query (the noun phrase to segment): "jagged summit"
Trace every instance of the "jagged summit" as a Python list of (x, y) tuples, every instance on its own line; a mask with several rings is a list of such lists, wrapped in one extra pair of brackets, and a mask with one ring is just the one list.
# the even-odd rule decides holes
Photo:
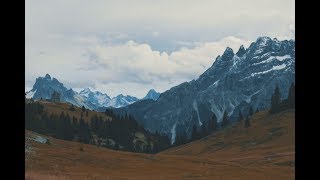
[(46, 74), (45, 77), (45, 79), (50, 79), (51, 81), (51, 76), (48, 74)]
[(161, 93), (156, 92), (154, 89), (150, 89), (147, 94), (143, 99), (150, 99), (157, 100), (159, 98), (160, 94)]
[(246, 52), (246, 50), (243, 45), (241, 45), (237, 53), (235, 54), (240, 57), (243, 56)]
[(262, 37), (258, 37), (256, 41), (257, 43), (264, 42), (271, 40), (271, 38), (267, 36), (260, 36)]
[(81, 91), (82, 92), (91, 92), (90, 88), (86, 88)]
[(233, 50), (229, 47), (228, 46), (221, 57), (222, 60), (231, 60), (233, 58), (234, 54)]

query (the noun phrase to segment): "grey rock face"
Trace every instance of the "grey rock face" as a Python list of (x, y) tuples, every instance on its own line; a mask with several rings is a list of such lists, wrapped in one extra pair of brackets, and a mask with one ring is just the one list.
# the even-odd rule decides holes
[(204, 72), (198, 79), (183, 83), (168, 90), (161, 94), (157, 101), (147, 100), (137, 102), (125, 107), (113, 110), (118, 114), (128, 113), (132, 115), (147, 129), (154, 132), (156, 131), (170, 134), (173, 141), (176, 133), (184, 131), (190, 136), (193, 124), (200, 126), (211, 117), (214, 112), (220, 122), (225, 109), (234, 121), (237, 117), (241, 109), (244, 115), (248, 114), (248, 109), (251, 105), (255, 111), (257, 109), (262, 110), (270, 107), (271, 97), (276, 85), (278, 85), (282, 94), (282, 99), (287, 98), (290, 84), (295, 81), (295, 44), (294, 40), (289, 40), (280, 41), (266, 37), (260, 37), (246, 49), (242, 46), (235, 55), (231, 48), (227, 48), (222, 56), (218, 56), (211, 67)]
[(106, 107), (114, 107), (118, 108), (119, 107), (123, 107), (133, 103), (139, 100), (138, 98), (132, 96), (126, 95), (128, 96), (125, 96), (121, 94), (117, 96), (113, 98), (112, 98)]
[(156, 100), (159, 98), (160, 94), (160, 93), (157, 92), (153, 89), (149, 90), (149, 91), (145, 97), (141, 99), (151, 99)]

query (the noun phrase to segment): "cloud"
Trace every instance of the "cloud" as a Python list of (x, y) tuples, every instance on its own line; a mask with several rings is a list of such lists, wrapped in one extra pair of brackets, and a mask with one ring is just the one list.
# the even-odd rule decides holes
[(105, 92), (112, 96), (122, 93), (143, 97), (149, 89), (153, 88), (159, 91), (164, 91), (173, 86), (185, 81), (195, 79), (212, 64), (217, 55), (221, 54), (227, 46), (237, 50), (241, 44), (246, 45), (260, 36), (268, 36), (283, 39), (294, 38), (294, 14), (295, 2), (291, 0), (278, 1), (274, 0), (245, 0), (241, 1), (227, 0), (202, 0), (201, 3), (191, 0), (166, 0), (160, 1), (138, 0), (134, 1), (126, 0), (96, 0), (92, 1), (80, 0), (26, 0), (25, 52), (26, 75), (25, 84), (26, 88), (32, 86), (36, 77), (43, 76), (48, 73), (65, 83), (66, 86), (79, 89), (88, 87)]
[(152, 35), (155, 37), (159, 36), (159, 32), (155, 31), (151, 33), (153, 34)]
[(249, 39), (255, 39), (259, 36), (263, 36), (280, 37), (289, 36), (288, 23), (294, 22), (294, 15), (295, 4), (294, 0), (284, 0), (280, 1), (274, 0), (244, 0), (240, 1), (228, 0), (202, 0), (201, 3), (190, 0), (166, 0), (158, 1), (138, 0), (134, 1), (126, 0), (97, 0), (93, 1), (79, 0), (26, 0), (26, 37), (33, 41), (37, 40), (52, 34), (60, 34), (70, 36), (78, 35), (83, 36), (92, 35), (109, 42), (125, 42), (131, 39), (141, 43), (147, 43), (158, 50), (167, 52), (171, 49), (177, 46), (182, 48), (182, 45), (169, 43), (173, 40), (197, 42), (206, 42), (215, 41), (228, 36), (234, 36)]
[[(54, 58), (62, 60), (58, 63), (50, 62), (51, 63), (37, 65), (38, 59), (33, 62), (28, 61), (27, 65), (33, 65), (33, 70), (37, 68), (36, 75), (40, 71), (42, 75), (48, 72), (54, 73), (52, 75), (65, 82), (68, 87), (79, 88), (89, 86), (94, 89), (102, 90), (113, 96), (120, 93), (134, 95), (139, 97), (143, 97), (148, 89), (154, 88), (162, 92), (173, 86), (183, 82), (195, 79), (209, 67), (211, 66), (217, 56), (223, 52), (227, 46), (233, 48), (236, 52), (241, 44), (248, 46), (251, 41), (239, 39), (235, 37), (229, 36), (218, 41), (202, 43), (195, 47), (191, 48), (182, 48), (169, 54), (152, 49), (150, 45), (138, 43), (132, 40), (117, 45), (99, 44), (90, 48), (86, 49), (84, 54), (81, 59), (71, 58), (65, 61), (63, 53), (61, 57), (51, 57), (46, 54), (40, 57), (42, 62), (44, 56), (50, 60)], [(28, 74), (32, 74), (29, 70)]]

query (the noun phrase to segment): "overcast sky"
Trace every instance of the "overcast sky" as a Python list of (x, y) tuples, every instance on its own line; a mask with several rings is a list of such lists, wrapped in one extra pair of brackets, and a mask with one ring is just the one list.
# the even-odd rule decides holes
[(121, 93), (135, 96), (141, 98), (152, 88), (158, 91), (163, 92), (180, 83), (198, 78), (198, 76), (211, 66), (217, 56), (223, 52), (228, 45), (236, 52), (241, 44), (246, 47), (260, 36), (268, 36), (280, 39), (294, 39), (295, 21), (295, 0), (243, 0), (239, 1), (231, 0), (163, 0), (159, 1), (145, 0), (26, 0), (25, 32), (26, 38), (25, 55), (26, 75), (25, 84), (26, 90), (30, 90), (37, 77), (43, 76), (47, 73), (56, 78), (68, 88), (79, 90), (86, 87), (106, 93), (112, 97)]

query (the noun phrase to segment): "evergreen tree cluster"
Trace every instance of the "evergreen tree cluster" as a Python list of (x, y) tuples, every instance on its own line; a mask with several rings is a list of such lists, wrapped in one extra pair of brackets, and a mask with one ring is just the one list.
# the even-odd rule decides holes
[(245, 127), (250, 127), (251, 125), (250, 120), (248, 115), (245, 120)]
[(52, 114), (48, 115), (48, 113), (44, 111), (44, 107), (40, 104), (36, 102), (37, 103), (31, 103), (25, 104), (25, 128), (39, 133), (49, 135), (59, 139), (68, 140), (72, 140), (75, 138), (77, 138), (79, 142), (89, 143), (92, 137), (90, 132), (89, 125), (85, 123), (83, 119), (78, 120), (77, 118), (73, 117), (72, 118), (67, 114), (61, 111), (60, 115)]
[(288, 103), (288, 107), (291, 108), (295, 108), (295, 87), (294, 83), (292, 83), (289, 89), (288, 100), (287, 98)]
[(281, 94), (280, 90), (278, 86), (277, 85), (273, 94), (272, 93), (271, 102), (271, 107), (269, 112), (272, 113), (276, 113), (282, 111), (286, 109), (293, 108), (295, 108), (295, 86), (293, 82), (289, 88), (289, 91), (287, 99), (283, 100), (281, 100)]
[[(158, 133), (151, 133), (147, 131), (141, 126), (140, 126), (132, 116), (128, 115), (122, 117), (114, 115), (111, 110), (107, 110), (106, 113), (112, 120), (108, 120), (96, 115), (92, 116), (88, 124), (84, 119), (83, 113), (88, 112), (83, 106), (82, 109), (80, 119), (71, 116), (67, 113), (61, 111), (60, 115), (54, 114), (48, 114), (44, 109), (43, 105), (37, 102), (25, 103), (25, 128), (29, 130), (54, 137), (60, 139), (73, 141), (77, 141), (82, 143), (99, 145), (110, 148), (123, 150), (137, 152), (156, 153), (169, 147), (170, 143), (169, 139), (166, 135)], [(133, 142), (135, 132), (140, 132), (144, 134), (147, 139), (148, 145), (142, 149), (137, 147)], [(114, 145), (106, 144), (101, 145), (100, 142), (104, 139), (112, 139), (115, 143)], [(73, 106), (68, 110), (74, 111)]]
[(176, 136), (175, 143), (174, 141), (174, 146), (182, 145), (191, 141), (199, 139), (209, 135), (214, 132), (218, 129), (218, 124), (216, 115), (213, 113), (212, 117), (208, 121), (203, 123), (202, 126), (198, 127), (194, 123), (192, 130), (191, 136), (192, 137), (188, 138), (185, 132), (179, 133)]
[(230, 122), (229, 119), (227, 111), (224, 111), (224, 113), (223, 118), (221, 123), (221, 127), (227, 127), (225, 126), (229, 125)]
[(72, 103), (69, 109), (71, 111), (75, 111), (75, 108), (73, 104)]
[[(249, 112), (245, 119), (244, 124), (244, 127), (250, 127), (251, 125), (250, 121), (250, 117), (254, 114), (253, 111), (254, 113), (252, 106), (249, 107)], [(239, 114), (238, 121), (241, 122), (244, 120), (244, 118), (241, 111), (239, 111)], [(258, 113), (259, 112), (258, 108), (255, 113)]]

